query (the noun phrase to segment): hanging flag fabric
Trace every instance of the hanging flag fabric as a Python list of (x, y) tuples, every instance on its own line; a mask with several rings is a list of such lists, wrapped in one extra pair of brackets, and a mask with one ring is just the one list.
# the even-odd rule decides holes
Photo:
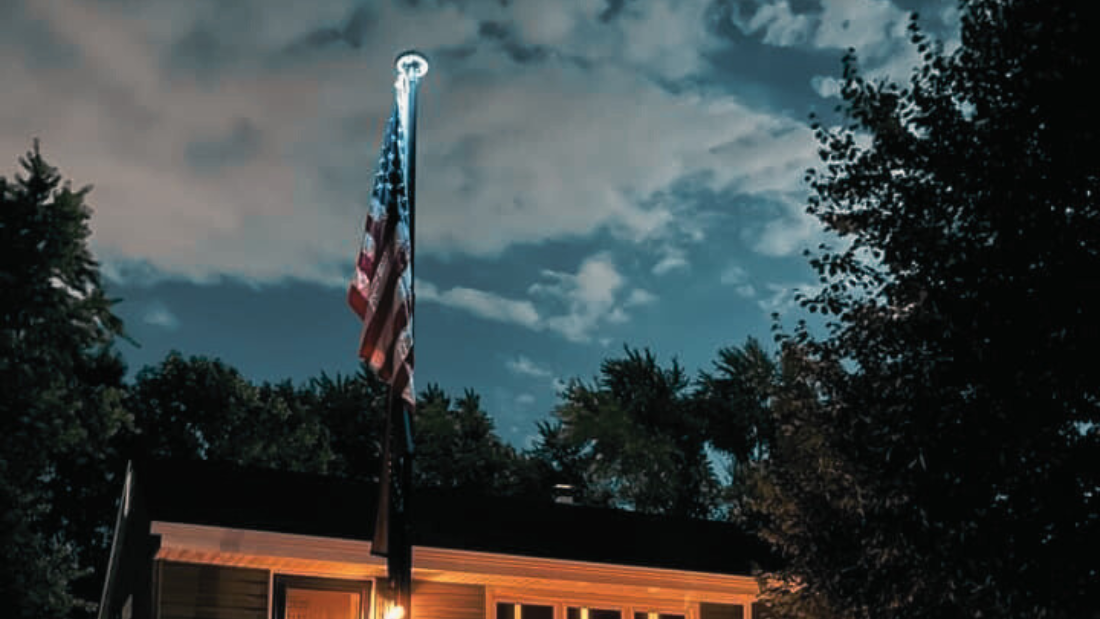
[(413, 383), (413, 337), (412, 254), (409, 205), (405, 180), (405, 169), (401, 150), (404, 138), (399, 106), (395, 106), (387, 127), (372, 191), (362, 244), (356, 264), (356, 270), (348, 291), (348, 303), (363, 323), (358, 355), (411, 406), (415, 406)]

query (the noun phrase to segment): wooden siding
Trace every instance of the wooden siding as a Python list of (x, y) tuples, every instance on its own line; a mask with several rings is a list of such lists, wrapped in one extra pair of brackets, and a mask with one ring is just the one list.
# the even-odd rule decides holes
[(267, 570), (246, 569), (222, 566), (167, 562), (160, 563), (159, 619), (267, 619), (269, 574)]
[(415, 581), (413, 585), (412, 607), (414, 616), (418, 619), (485, 619), (486, 607), (486, 597), (485, 588), (480, 586), (421, 581)]
[(744, 609), (743, 605), (733, 604), (700, 603), (700, 619), (744, 619)]

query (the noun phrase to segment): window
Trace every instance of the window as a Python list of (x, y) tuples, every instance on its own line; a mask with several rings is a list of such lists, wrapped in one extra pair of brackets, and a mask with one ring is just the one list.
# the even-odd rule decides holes
[(366, 619), (370, 596), (370, 582), (365, 582), (277, 575), (275, 579), (274, 602), (274, 619)]
[[(524, 591), (510, 590), (489, 590), (490, 606), (493, 610), (489, 619), (702, 619), (684, 602), (657, 601), (650, 599), (631, 600), (591, 595), (563, 599), (551, 592), (526, 592), (529, 602), (524, 600)], [(714, 617), (713, 619), (745, 619), (741, 618)]]
[(566, 619), (622, 619), (622, 612), (618, 609), (602, 609), (583, 607), (568, 607), (566, 613)]
[(686, 619), (685, 614), (668, 613), (656, 612), (652, 611), (648, 612), (640, 612), (636, 610), (634, 613), (634, 619)]
[(554, 607), (547, 605), (523, 604), (518, 604), (502, 602), (498, 602), (496, 619), (554, 619)]

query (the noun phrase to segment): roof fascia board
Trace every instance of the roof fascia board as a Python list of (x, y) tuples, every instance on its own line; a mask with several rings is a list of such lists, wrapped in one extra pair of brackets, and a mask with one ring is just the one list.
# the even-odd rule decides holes
[[(565, 587), (572, 590), (583, 590), (585, 586), (596, 584), (628, 588), (637, 592), (664, 590), (693, 594), (700, 599), (713, 597), (706, 594), (755, 596), (758, 592), (756, 579), (746, 576), (556, 559), (454, 549), (417, 546), (413, 548), (414, 575), (418, 578), (443, 582), (462, 582), (504, 586)], [(153, 521), (150, 532), (161, 536), (160, 559), (258, 567), (312, 574), (377, 576), (385, 574), (385, 558), (370, 555), (371, 542), (364, 541), (167, 522)]]

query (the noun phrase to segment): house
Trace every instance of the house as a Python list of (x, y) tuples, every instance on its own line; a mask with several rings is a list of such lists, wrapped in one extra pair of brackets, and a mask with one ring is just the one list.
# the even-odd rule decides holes
[[(98, 619), (384, 619), (388, 606), (379, 586), (386, 574), (386, 559), (370, 555), (376, 486), (314, 475), (238, 468), (207, 463), (160, 462), (128, 467)], [(455, 491), (422, 492), (414, 496), (412, 613), (418, 619), (759, 619), (753, 558), (763, 556), (758, 543), (727, 523), (673, 519), (559, 503), (473, 496)]]

